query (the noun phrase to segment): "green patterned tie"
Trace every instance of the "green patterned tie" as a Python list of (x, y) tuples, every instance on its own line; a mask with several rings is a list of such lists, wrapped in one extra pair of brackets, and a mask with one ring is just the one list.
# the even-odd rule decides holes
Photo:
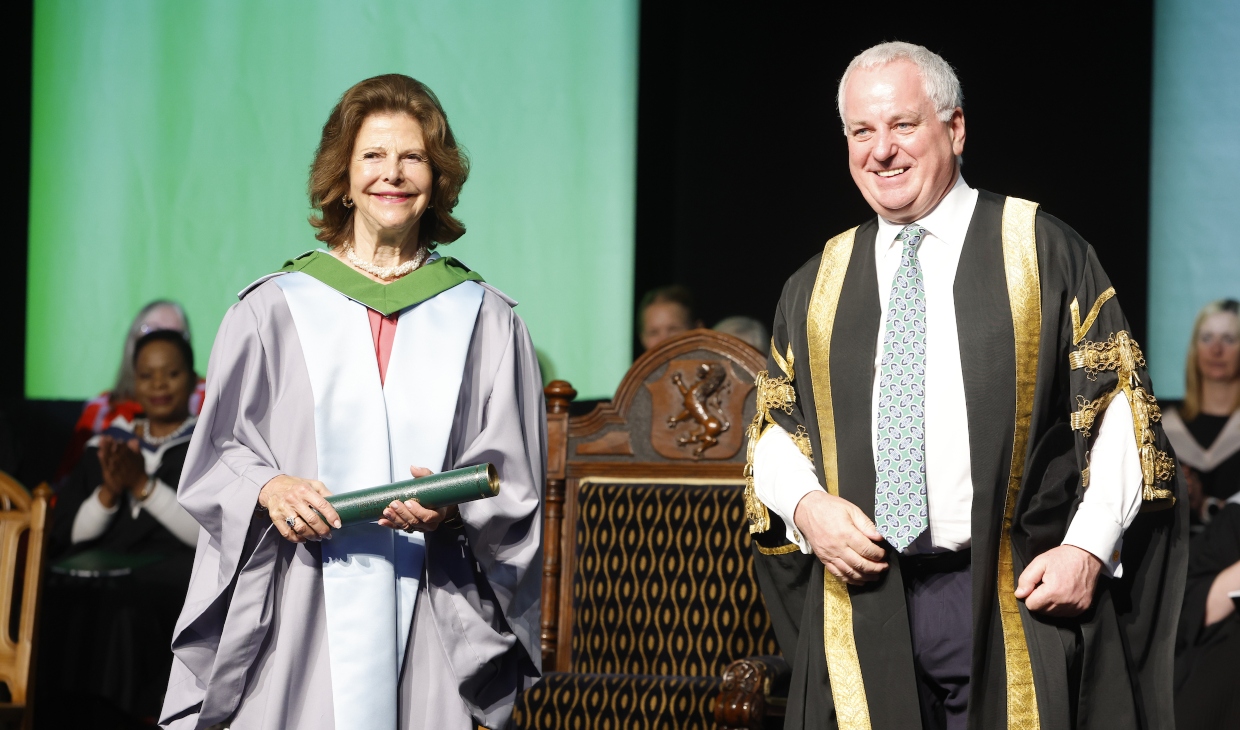
[(879, 371), (879, 391), (877, 418), (875, 516), (877, 529), (898, 552), (904, 550), (928, 528), (928, 504), (926, 487), (924, 418), (926, 359), (926, 309), (924, 280), (916, 250), (927, 231), (916, 223), (905, 227), (896, 238), (903, 246), (900, 265), (894, 278), (888, 302), (883, 355)]

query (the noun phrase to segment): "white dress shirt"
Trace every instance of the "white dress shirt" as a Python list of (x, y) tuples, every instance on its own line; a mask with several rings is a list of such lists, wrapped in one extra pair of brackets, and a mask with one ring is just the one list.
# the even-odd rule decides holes
[[(953, 291), (957, 266), (979, 193), (958, 176), (952, 190), (931, 212), (917, 222), (928, 231), (917, 251), (923, 274), (927, 312), (926, 410), (926, 476), (930, 528), (903, 552), (909, 554), (964, 549), (971, 544), (972, 485), (968, 423)], [(1142, 480), (1129, 403), (1122, 394), (1112, 401), (1095, 427), (1097, 434), (1091, 453), (1091, 483), (1069, 527), (1064, 543), (1083, 548), (1101, 559), (1108, 574), (1118, 575), (1122, 534), (1141, 507)], [(807, 553), (811, 550), (792, 522), (797, 503), (810, 491), (821, 490), (811, 461), (803, 456), (784, 429), (771, 427), (758, 442), (754, 458), (755, 489), (760, 500), (786, 522), (789, 539)], [(895, 238), (904, 226), (879, 218), (875, 246), (878, 291), (885, 324), (879, 328), (874, 367), (876, 375), (882, 360), (887, 302), (903, 250)], [(874, 377), (870, 429), (877, 442), (878, 377)]]

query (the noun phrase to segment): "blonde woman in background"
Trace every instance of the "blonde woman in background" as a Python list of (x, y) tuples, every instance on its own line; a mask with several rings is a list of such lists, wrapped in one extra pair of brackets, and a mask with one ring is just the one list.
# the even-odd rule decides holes
[(1188, 478), (1191, 517), (1197, 524), (1207, 523), (1229, 499), (1240, 498), (1240, 411), (1240, 302), (1232, 299), (1214, 301), (1205, 306), (1196, 318), (1187, 355), (1185, 399), (1178, 409), (1168, 408), (1164, 416), (1164, 427)]

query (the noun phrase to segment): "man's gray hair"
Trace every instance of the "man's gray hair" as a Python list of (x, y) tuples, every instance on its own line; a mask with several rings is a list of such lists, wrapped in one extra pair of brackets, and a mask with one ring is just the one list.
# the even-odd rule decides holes
[(847, 134), (847, 124), (844, 114), (844, 99), (845, 87), (853, 71), (859, 69), (867, 70), (878, 68), (899, 60), (906, 60), (912, 63), (919, 69), (925, 92), (934, 104), (939, 119), (945, 122), (949, 121), (956, 107), (963, 107), (963, 97), (959, 81), (953, 68), (942, 57), (923, 46), (904, 42), (894, 41), (876, 45), (862, 52), (851, 61), (839, 83), (837, 97), (839, 113)]

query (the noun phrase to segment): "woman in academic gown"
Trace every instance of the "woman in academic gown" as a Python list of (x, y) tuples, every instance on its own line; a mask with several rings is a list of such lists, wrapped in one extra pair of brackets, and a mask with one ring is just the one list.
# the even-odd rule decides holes
[[(540, 502), (545, 460), (544, 407), (535, 350), (512, 302), (463, 265), (432, 250), (461, 236), (465, 228), (451, 215), (468, 168), (435, 95), (418, 81), (396, 74), (364, 80), (346, 92), (326, 122), (311, 173), (312, 222), (328, 249), (305, 254), (243, 291), (220, 325), (208, 372), (207, 397), (183, 476), (179, 500), (203, 526), (190, 590), (173, 641), (175, 660), (161, 721), (172, 728), (332, 728), (469, 730), (507, 725), (515, 695), (539, 675)], [(339, 529), (326, 495), (487, 462), (495, 465), (503, 485), (497, 497), (437, 511), (394, 501), (378, 523)]]
[(138, 339), (131, 355), (135, 375), (133, 393), (144, 417), (129, 420), (119, 416), (106, 431), (90, 441), (81, 460), (59, 490), (49, 549), (51, 571), (43, 604), (39, 669), (40, 714), (48, 727), (78, 727), (82, 717), (89, 716), (109, 727), (108, 717), (153, 721), (159, 712), (172, 657), (168, 645), (189, 581), (199, 526), (177, 503), (176, 491), (196, 419), (189, 412), (196, 381), (190, 344), (180, 332), (160, 329)]
[(1203, 308), (1195, 321), (1187, 357), (1185, 399), (1178, 408), (1168, 408), (1164, 415), (1164, 427), (1188, 478), (1191, 517), (1195, 525), (1208, 523), (1230, 497), (1240, 491), (1240, 302), (1230, 299), (1210, 303)]
[(1177, 730), (1206, 730), (1240, 727), (1240, 616), (1235, 609), (1235, 600), (1228, 595), (1240, 591), (1240, 499), (1233, 495), (1192, 545), (1183, 609), (1177, 643), (1177, 675), (1175, 701)]

